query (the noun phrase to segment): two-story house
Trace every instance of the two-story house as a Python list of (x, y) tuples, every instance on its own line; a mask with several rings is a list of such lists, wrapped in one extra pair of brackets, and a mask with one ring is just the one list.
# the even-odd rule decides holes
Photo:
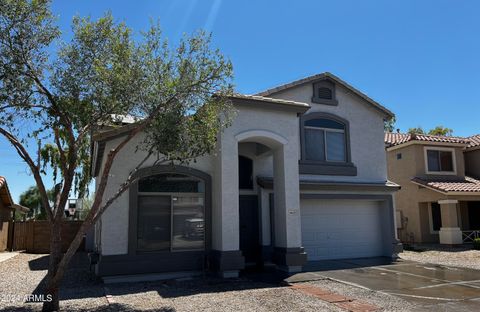
[(421, 243), (461, 244), (470, 241), (477, 235), (480, 228), (480, 181), (476, 179), (480, 176), (480, 144), (479, 136), (469, 138), (393, 133), (386, 133), (385, 138), (389, 179), (401, 186), (401, 190), (395, 194), (396, 204), (396, 220), (399, 236), (402, 242)]
[[(99, 258), (95, 271), (101, 276), (148, 273), (189, 272), (208, 270), (220, 272), (222, 276), (235, 276), (247, 265), (275, 264), (278, 269), (290, 272), (300, 271), (306, 262), (315, 260), (383, 256), (392, 257), (399, 249), (395, 231), (393, 194), (400, 187), (387, 181), (386, 158), (383, 139), (384, 120), (394, 116), (389, 110), (329, 72), (297, 81), (253, 95), (233, 95), (231, 100), (237, 112), (233, 123), (219, 135), (217, 151), (186, 166), (154, 165), (154, 159), (148, 160), (136, 175), (137, 181), (105, 213), (96, 225), (95, 243)], [(104, 199), (112, 195), (144, 155), (136, 147), (142, 136), (123, 149), (113, 166)], [(105, 160), (104, 153), (116, 145), (134, 124), (94, 135), (94, 176), (100, 176)]]

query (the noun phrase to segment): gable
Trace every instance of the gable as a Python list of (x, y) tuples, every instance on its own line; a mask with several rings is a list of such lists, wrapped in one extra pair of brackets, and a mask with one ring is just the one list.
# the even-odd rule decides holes
[[(385, 119), (389, 119), (395, 116), (392, 112), (357, 89), (353, 87), (331, 73), (326, 72), (321, 74), (312, 76), (279, 86), (257, 93), (257, 95), (262, 96), (276, 98), (283, 98), (287, 94), (292, 94), (293, 89), (302, 89), (302, 93), (305, 93), (307, 89), (310, 89), (308, 94), (304, 94), (297, 98), (284, 98), (287, 100), (296, 100), (304, 103), (307, 98), (309, 103), (316, 103), (318, 99), (318, 89), (324, 87), (328, 84), (333, 84), (333, 91), (336, 92), (336, 88), (340, 87), (357, 97), (366, 105), (374, 109), (383, 115)], [(334, 105), (338, 104), (334, 96), (330, 101), (330, 103), (317, 103), (320, 104)]]

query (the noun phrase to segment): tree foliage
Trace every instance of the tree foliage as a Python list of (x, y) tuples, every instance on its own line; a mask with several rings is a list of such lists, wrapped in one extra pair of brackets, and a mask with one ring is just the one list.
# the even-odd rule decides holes
[[(188, 162), (215, 150), (217, 134), (230, 123), (233, 110), (227, 96), (232, 93), (232, 64), (217, 50), (211, 48), (211, 37), (202, 31), (182, 38), (174, 47), (164, 39), (159, 24), (154, 24), (137, 39), (125, 23), (115, 21), (110, 13), (97, 20), (75, 17), (72, 24), (72, 39), (63, 42), (48, 0), (3, 0), (0, 5), (0, 134), (6, 138), (30, 170), (36, 182), (46, 216), (53, 226), (51, 241), (50, 267), (47, 276), (47, 290), (54, 293), (54, 303), (44, 305), (45, 310), (58, 309), (58, 287), (66, 265), (80, 243), (83, 234), (101, 215), (106, 208), (134, 181), (133, 174), (121, 185), (116, 194), (107, 199), (103, 198), (111, 166), (120, 150), (141, 133), (145, 133), (137, 148), (145, 151), (159, 161)], [(90, 210), (82, 227), (64, 256), (60, 253), (61, 240), (60, 227), (63, 216), (63, 210), (70, 194), (75, 191), (78, 197), (86, 197), (91, 179), (91, 158), (90, 135), (107, 126), (114, 127), (124, 116), (133, 116), (136, 121), (129, 132), (116, 147), (106, 152), (106, 163)], [(50, 203), (45, 180), (51, 171), (55, 188), (55, 199)]]
[(418, 127), (410, 128), (409, 128), (407, 132), (410, 134), (425, 134), (425, 132), (423, 128), (419, 126)]
[[(42, 199), (39, 191), (36, 186), (30, 186), (27, 190), (20, 194), (19, 204), (26, 207), (31, 210), (25, 214), (28, 219), (42, 220), (46, 220), (46, 216), (45, 207), (42, 206)], [(47, 193), (50, 201), (54, 201), (54, 191), (50, 189)]]
[(431, 129), (428, 133), (429, 135), (446, 136), (452, 136), (453, 134), (453, 129), (447, 128), (440, 125), (441, 126), (437, 126), (433, 129)]
[(440, 125), (432, 129), (427, 132), (421, 127), (420, 126), (415, 128), (409, 128), (408, 133), (413, 134), (424, 134), (442, 136), (452, 136), (453, 134), (453, 129), (447, 128)]
[(396, 117), (395, 116), (391, 118), (384, 121), (384, 130), (387, 132), (394, 132), (395, 128), (396, 121)]

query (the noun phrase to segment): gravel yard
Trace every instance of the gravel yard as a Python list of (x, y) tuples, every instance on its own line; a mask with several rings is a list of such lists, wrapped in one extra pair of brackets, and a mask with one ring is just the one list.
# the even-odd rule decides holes
[(158, 283), (153, 282), (149, 283), (122, 284), (108, 285), (108, 289), (117, 304), (125, 309), (154, 310), (162, 306), (161, 311), (247, 311), (345, 311), (331, 304), (327, 303), (316, 298), (287, 287), (276, 287), (272, 285), (240, 279), (220, 281), (216, 279), (197, 279), (192, 281), (172, 284)]
[[(334, 305), (288, 287), (279, 287), (275, 285), (243, 279), (225, 280), (213, 278), (198, 279), (175, 282), (159, 282), (137, 283), (111, 284), (106, 286), (89, 272), (88, 265), (84, 254), (80, 254), (73, 262), (66, 276), (61, 292), (61, 308), (66, 311), (163, 311), (167, 312), (182, 311), (345, 311)], [(23, 296), (34, 293), (41, 294), (42, 284), (48, 264), (48, 255), (21, 254), (0, 263), (0, 311), (41, 311), (41, 303), (24, 303)], [(113, 302), (109, 305), (105, 293), (112, 295)], [(328, 282), (334, 289), (333, 282)]]
[[(24, 296), (32, 294), (42, 294), (43, 280), (46, 274), (48, 266), (48, 255), (19, 253), (18, 255), (5, 261), (0, 262), (0, 310), (13, 311), (41, 311), (41, 303), (24, 303)], [(102, 283), (90, 274), (87, 260), (85, 254), (80, 254), (73, 259), (64, 280), (64, 284), (60, 294), (62, 299), (61, 306), (69, 310), (86, 311), (90, 311), (106, 305)]]
[[(105, 285), (90, 272), (85, 254), (79, 254), (74, 260), (67, 274), (61, 292), (61, 307), (66, 311), (162, 311), (166, 312), (185, 311), (346, 311), (339, 307), (296, 289), (244, 278), (229, 280), (210, 278), (163, 282), (126, 283)], [(24, 303), (23, 296), (31, 294), (41, 294), (43, 281), (48, 264), (48, 256), (21, 253), (16, 256), (0, 263), (0, 311), (41, 311), (41, 303)], [(309, 285), (379, 307), (383, 311), (414, 311), (416, 306), (398, 297), (326, 279), (302, 283)], [(426, 249), (422, 252), (406, 251), (399, 255), (402, 259), (452, 266), (459, 266), (480, 269), (480, 251), (446, 248)], [(110, 305), (106, 298), (106, 294), (111, 296)]]
[(472, 250), (469, 246), (454, 247), (430, 246), (419, 246), (417, 249), (422, 251), (404, 251), (398, 255), (399, 257), (406, 260), (449, 266), (475, 269), (480, 270), (480, 250)]

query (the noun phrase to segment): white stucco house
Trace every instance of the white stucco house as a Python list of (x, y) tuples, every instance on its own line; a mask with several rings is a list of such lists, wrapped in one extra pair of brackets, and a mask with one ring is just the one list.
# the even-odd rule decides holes
[[(388, 181), (384, 137), (384, 120), (393, 117), (392, 112), (332, 74), (322, 73), (253, 95), (234, 95), (231, 99), (237, 111), (233, 124), (220, 135), (216, 155), (206, 156), (187, 166), (152, 166), (154, 160), (148, 161), (138, 173), (140, 179), (107, 210), (95, 227), (95, 249), (99, 255), (95, 270), (99, 276), (152, 273), (191, 272), (205, 270), (217, 272), (224, 276), (236, 276), (245, 266), (271, 264), (287, 272), (300, 271), (306, 262), (328, 259), (357, 258), (395, 255), (401, 247), (396, 237), (393, 194), (400, 186)], [(143, 157), (141, 151), (135, 151), (136, 142), (132, 142), (118, 156), (112, 170), (105, 197), (114, 192)], [(93, 172), (98, 177), (102, 170), (105, 152), (115, 146), (128, 131), (127, 126), (125, 131), (117, 129), (96, 134), (93, 138), (94, 163)]]

